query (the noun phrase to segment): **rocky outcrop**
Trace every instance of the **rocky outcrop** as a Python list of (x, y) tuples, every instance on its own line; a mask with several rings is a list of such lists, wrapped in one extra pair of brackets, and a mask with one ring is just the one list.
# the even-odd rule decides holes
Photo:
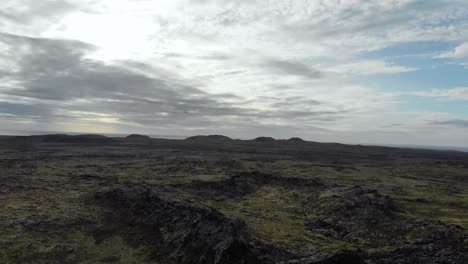
[(120, 189), (99, 193), (95, 197), (104, 204), (114, 209), (110, 216), (108, 225), (115, 226), (109, 232), (115, 233), (122, 227), (133, 227), (129, 239), (143, 244), (152, 248), (154, 257), (158, 259), (176, 263), (187, 264), (245, 264), (262, 263), (254, 252), (255, 249), (251, 246), (245, 223), (240, 220), (228, 217), (213, 209), (195, 207), (173, 202), (165, 201), (149, 190), (135, 193), (131, 191)]
[(307, 228), (330, 238), (351, 243), (358, 245), (362, 241), (372, 242), (367, 247), (371, 249), (373, 243), (386, 250), (369, 251), (366, 259), (375, 263), (413, 263), (417, 264), (428, 263), (444, 264), (453, 263), (464, 263), (466, 248), (464, 244), (465, 237), (462, 228), (456, 225), (435, 221), (414, 221), (402, 218), (398, 213), (401, 209), (390, 197), (379, 194), (376, 190), (365, 189), (358, 186), (350, 188), (328, 190), (320, 199), (316, 214), (306, 224)]
[(280, 264), (364, 264), (368, 263), (359, 255), (363, 252), (357, 252), (348, 250), (344, 250), (331, 254), (318, 254), (314, 256), (295, 260), (291, 260), (277, 263)]
[(257, 190), (266, 185), (297, 189), (305, 188), (322, 187), (323, 185), (319, 180), (313, 179), (306, 179), (285, 177), (277, 176), (270, 174), (255, 171), (251, 172), (243, 172), (221, 181), (194, 181), (189, 184), (183, 185), (178, 185), (178, 186), (198, 193), (199, 194), (213, 194), (219, 196), (239, 197), (256, 192)]

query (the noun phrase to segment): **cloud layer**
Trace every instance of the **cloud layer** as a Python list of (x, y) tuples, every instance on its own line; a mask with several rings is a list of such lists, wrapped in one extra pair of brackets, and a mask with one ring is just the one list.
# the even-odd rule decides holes
[[(440, 61), (464, 59), (468, 36), (468, 8), (461, 7), (463, 2), (439, 0), (430, 2), (417, 0), (369, 1), (306, 1), (230, 1), (160, 0), (156, 9), (153, 1), (104, 0), (94, 1), (5, 1), (0, 4), (0, 100), (0, 120), (4, 130), (30, 130), (127, 133), (136, 132), (158, 134), (188, 135), (202, 133), (221, 133), (236, 137), (253, 137), (261, 135), (280, 137), (300, 136), (309, 139), (335, 141), (398, 143), (424, 138), (419, 136), (432, 128), (441, 131), (428, 137), (442, 144), (454, 144), (468, 128), (460, 121), (468, 118), (460, 108), (459, 112), (421, 109), (405, 106), (405, 96), (418, 97), (428, 100), (466, 100), (465, 87), (428, 87), (424, 90), (404, 91), (386, 85), (382, 78), (393, 76), (400, 78), (423, 71), (426, 66), (405, 63), (383, 52), (388, 48), (409, 43), (428, 42), (450, 43), (453, 49), (432, 50), (426, 58)], [(442, 136), (442, 130), (453, 135), (447, 139)], [(462, 65), (465, 61), (450, 62)], [(368, 58), (371, 53), (380, 55)]]

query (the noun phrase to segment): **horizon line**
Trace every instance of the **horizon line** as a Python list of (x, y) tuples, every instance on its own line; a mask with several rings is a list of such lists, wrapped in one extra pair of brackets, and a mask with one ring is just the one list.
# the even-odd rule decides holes
[[(0, 131), (0, 136), (6, 137), (11, 136), (34, 136), (57, 135), (91, 135), (89, 134), (97, 135), (101, 135), (113, 138), (119, 138), (134, 134), (136, 134), (148, 136), (153, 139), (159, 139), (182, 140), (196, 136), (215, 136), (213, 135), (225, 136), (226, 135), (213, 133), (213, 134), (180, 135), (147, 134), (141, 133), (103, 133), (83, 132), (49, 131), (22, 131), (20, 133), (6, 134)], [(438, 145), (440, 146), (428, 145), (397, 144), (381, 143), (350, 142), (328, 141), (318, 141), (306, 139), (302, 139), (306, 142), (313, 142), (325, 144), (330, 144), (359, 145), (373, 147), (383, 147), (400, 148), (419, 149), (449, 151), (468, 152), (468, 146), (452, 146)], [(263, 137), (270, 137), (276, 140), (287, 140), (293, 138), (300, 138), (302, 137), (279, 138), (268, 136), (259, 136), (251, 138), (234, 138), (226, 136), (234, 140), (251, 140)], [(21, 131), (10, 131), (13, 132), (19, 132)]]

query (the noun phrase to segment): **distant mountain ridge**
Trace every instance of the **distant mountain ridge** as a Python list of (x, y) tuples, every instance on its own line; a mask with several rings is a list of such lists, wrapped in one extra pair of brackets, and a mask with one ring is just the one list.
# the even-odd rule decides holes
[[(60, 133), (46, 134), (39, 134), (39, 132), (30, 132), (35, 135), (2, 135), (1, 137), (16, 137), (19, 141), (22, 137), (23, 140), (42, 140), (46, 142), (79, 143), (99, 143), (97, 142), (109, 143), (115, 140), (133, 140), (155, 140), (159, 139), (172, 140), (183, 140), (189, 142), (196, 142), (200, 143), (204, 141), (211, 142), (220, 141), (218, 142), (241, 141), (252, 141), (262, 143), (284, 142), (297, 143), (295, 144), (302, 143), (306, 144), (311, 143), (319, 143), (315, 141), (310, 141), (295, 137), (288, 139), (275, 139), (271, 137), (258, 137), (254, 139), (235, 139), (222, 135), (198, 135), (189, 137), (181, 136), (159, 135), (161, 136), (150, 136), (138, 134), (125, 135), (119, 134), (107, 134), (103, 135), (99, 134), (80, 134), (76, 133), (64, 134)], [(413, 145), (395, 144), (353, 144), (331, 143), (320, 143), (322, 144), (339, 144), (353, 146), (385, 147), (394, 148), (403, 148), (429, 150), (450, 151), (468, 152), (468, 147), (436, 146)]]

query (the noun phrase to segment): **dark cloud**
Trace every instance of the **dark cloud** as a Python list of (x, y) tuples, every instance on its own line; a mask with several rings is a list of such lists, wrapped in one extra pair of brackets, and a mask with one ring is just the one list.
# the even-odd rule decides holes
[(19, 17), (17, 17), (10, 13), (8, 13), (2, 10), (0, 10), (0, 18), (6, 19), (11, 21), (15, 21), (16, 22), (18, 18)]
[(268, 59), (262, 63), (262, 66), (271, 71), (278, 74), (284, 74), (300, 76), (313, 79), (321, 78), (323, 74), (319, 71), (314, 69), (303, 63), (299, 62), (281, 60), (273, 59)]
[(67, 1), (63, 0), (50, 0), (46, 1), (28, 0), (19, 0), (9, 6), (8, 12), (0, 10), (0, 16), (15, 23), (27, 24), (32, 22), (36, 19), (52, 20), (74, 10), (78, 9), (78, 6)]
[(468, 120), (458, 119), (452, 119), (454, 120), (440, 121), (433, 122), (433, 124), (438, 125), (445, 125), (459, 127), (464, 128), (468, 128)]
[[(220, 102), (222, 98), (231, 98), (236, 97), (228, 94), (218, 95), (211, 95), (191, 86), (190, 82), (182, 79), (177, 75), (139, 63), (128, 63), (128, 65), (110, 65), (84, 58), (85, 54), (94, 47), (83, 43), (74, 41), (33, 38), (2, 34), (0, 40), (12, 46), (26, 46), (22, 54), (15, 54), (20, 66), (19, 71), (10, 73), (10, 78), (21, 81), (22, 87), (3, 91), (3, 93), (13, 96), (62, 102), (78, 99), (83, 99), (92, 101), (104, 101), (100, 104), (92, 107), (105, 111), (114, 110), (129, 113), (150, 113), (161, 112), (172, 114), (190, 115), (191, 112), (200, 115), (242, 115), (245, 111)], [(135, 70), (134, 69), (156, 70), (151, 77)], [(130, 65), (139, 67), (126, 68)], [(106, 105), (105, 110), (100, 105)]]
[[(178, 73), (138, 62), (122, 61), (110, 64), (89, 59), (85, 56), (95, 48), (91, 45), (77, 41), (27, 37), (2, 33), (0, 37), (0, 41), (11, 48), (9, 59), (15, 63), (17, 69), (3, 73), (3, 78), (21, 84), (16, 87), (4, 87), (0, 94), (30, 102), (35, 102), (35, 105), (21, 104), (7, 102), (0, 104), (0, 113), (37, 120), (62, 121), (72, 121), (77, 118), (91, 119), (102, 114), (118, 119), (122, 123), (138, 123), (147, 127), (157, 126), (159, 127), (212, 128), (219, 126), (251, 126), (260, 120), (277, 119), (300, 119), (335, 120), (341, 116), (343, 112), (314, 110), (305, 107), (300, 111), (285, 106), (297, 104), (308, 105), (321, 105), (318, 101), (290, 97), (278, 102), (274, 110), (258, 110), (247, 106), (248, 101), (232, 94), (209, 94), (200, 89), (204, 84), (193, 80), (184, 79)], [(316, 77), (316, 73), (305, 66), (297, 63), (270, 61), (268, 66), (290, 74)]]
[(304, 99), (303, 97), (299, 97), (293, 96), (295, 97), (287, 97), (273, 104), (274, 107), (282, 108), (287, 107), (295, 107), (295, 108), (299, 107), (307, 109), (309, 107), (322, 105), (323, 103), (317, 100), (309, 99)]
[(215, 60), (224, 61), (229, 60), (233, 58), (233, 56), (225, 53), (213, 53), (205, 56), (201, 56), (200, 58), (202, 59), (209, 60)]
[(37, 105), (23, 104), (7, 102), (0, 102), (0, 114), (6, 115), (17, 116), (27, 117), (32, 118), (36, 118), (42, 116), (47, 116), (51, 114), (49, 107), (42, 105)]

